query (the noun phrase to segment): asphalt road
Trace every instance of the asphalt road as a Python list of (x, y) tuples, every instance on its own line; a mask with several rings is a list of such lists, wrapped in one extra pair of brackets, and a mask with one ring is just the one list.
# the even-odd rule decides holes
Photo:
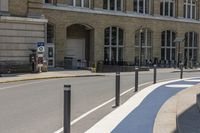
[[(71, 120), (74, 122), (72, 126), (72, 133), (82, 133), (85, 131), (110, 112), (114, 110), (111, 106), (115, 103), (112, 101), (98, 109), (88, 115), (87, 116), (77, 120), (82, 115), (114, 97), (115, 93), (115, 76), (109, 75), (108, 76), (88, 77), (71, 78), (63, 79), (54, 79), (46, 80), (30, 81), (2, 84), (0, 84), (0, 133), (53, 133), (63, 127), (63, 84), (72, 84), (72, 116)], [(134, 75), (126, 74), (121, 76), (121, 93), (133, 87), (134, 85)], [(139, 78), (139, 84), (147, 83), (151, 84), (153, 78), (152, 73), (148, 72), (141, 72)], [(179, 73), (158, 73), (158, 80), (174, 79), (179, 78)], [(131, 91), (123, 96), (121, 100), (122, 104), (135, 93)], [(184, 77), (198, 77), (200, 72), (190, 72), (184, 74)], [(146, 86), (142, 86), (140, 89), (144, 88)]]

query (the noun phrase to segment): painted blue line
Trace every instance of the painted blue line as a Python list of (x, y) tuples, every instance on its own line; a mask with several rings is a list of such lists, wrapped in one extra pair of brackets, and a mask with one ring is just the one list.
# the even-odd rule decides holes
[[(154, 122), (158, 112), (162, 106), (168, 99), (184, 89), (187, 89), (184, 87), (180, 88), (176, 88), (166, 87), (166, 85), (180, 84), (185, 85), (183, 84), (188, 84), (193, 85), (198, 84), (198, 82), (180, 81), (176, 81), (178, 82), (174, 82), (167, 84), (163, 85), (159, 87), (149, 94), (138, 107), (129, 114), (112, 132), (113, 133), (153, 133), (153, 128)], [(196, 78), (194, 79), (198, 79), (200, 78)]]

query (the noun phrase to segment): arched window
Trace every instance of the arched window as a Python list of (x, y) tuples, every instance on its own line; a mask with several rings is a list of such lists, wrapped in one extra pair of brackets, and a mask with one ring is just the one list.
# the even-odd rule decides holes
[(135, 43), (136, 51), (135, 51), (138, 56), (137, 58), (138, 58), (140, 63), (144, 64), (150, 61), (151, 61), (152, 57), (152, 32), (151, 30), (147, 28), (142, 28), (144, 29), (137, 30), (135, 36)]
[(121, 28), (117, 27), (109, 27), (105, 29), (105, 35), (104, 52), (104, 61), (107, 62), (118, 62), (123, 61), (123, 35), (124, 37), (123, 32), (123, 30)]
[(198, 34), (194, 32), (187, 32), (185, 35), (185, 41), (184, 54), (184, 58), (186, 62), (189, 61), (197, 61), (197, 54), (198, 38)]
[(175, 43), (174, 41), (176, 37), (176, 33), (170, 30), (166, 30), (168, 31), (163, 31), (161, 35), (161, 60), (164, 61), (168, 62), (171, 61), (175, 61), (176, 52), (176, 48)]
[(54, 43), (54, 25), (53, 24), (49, 24), (48, 22), (47, 27), (47, 43)]
[(103, 0), (103, 9), (117, 11), (123, 11), (123, 4), (124, 0)]
[(68, 4), (73, 6), (76, 7), (89, 8), (91, 7), (91, 0), (68, 0)]
[(192, 19), (196, 19), (196, 13), (197, 15), (196, 11), (197, 13), (196, 8), (197, 1), (195, 0), (184, 0), (184, 18)]
[(173, 17), (175, 16), (175, 0), (161, 0), (160, 7), (160, 15), (164, 16), (168, 16)]
[(134, 12), (145, 14), (150, 14), (151, 6), (151, 0), (133, 0), (134, 10)]

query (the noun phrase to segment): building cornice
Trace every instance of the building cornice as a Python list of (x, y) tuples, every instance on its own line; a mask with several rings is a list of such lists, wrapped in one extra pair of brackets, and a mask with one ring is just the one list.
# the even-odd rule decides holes
[(158, 20), (163, 21), (170, 21), (186, 23), (200, 24), (200, 21), (191, 19), (187, 19), (180, 17), (177, 18), (173, 17), (167, 17), (156, 15), (154, 16), (146, 14), (139, 14), (132, 12), (129, 11), (129, 12), (114, 11), (106, 10), (98, 8), (93, 9), (85, 8), (78, 7), (68, 6), (61, 4), (57, 5), (57, 6), (49, 4), (43, 4), (43, 9), (57, 10), (64, 11), (77, 12), (82, 13), (86, 13), (102, 15), (119, 16), (124, 17), (128, 17), (144, 19)]
[(20, 22), (33, 23), (37, 23), (35, 22), (40, 23), (47, 23), (48, 21), (48, 20), (44, 18), (40, 18), (38, 19), (34, 18), (20, 17), (5, 16), (0, 16), (0, 20), (3, 21), (16, 22)]

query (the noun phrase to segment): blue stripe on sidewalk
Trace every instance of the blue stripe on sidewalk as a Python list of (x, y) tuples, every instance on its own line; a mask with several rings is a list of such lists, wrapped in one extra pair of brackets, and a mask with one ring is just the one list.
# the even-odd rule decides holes
[[(190, 84), (194, 85), (198, 83), (198, 82), (179, 81), (177, 82), (175, 82), (168, 84), (163, 85), (159, 87), (147, 96), (140, 105), (127, 116), (112, 132), (113, 133), (153, 133), (153, 128), (154, 122), (158, 112), (163, 104), (171, 97), (175, 95), (177, 93), (186, 88), (172, 88), (166, 87), (166, 85), (179, 84)], [(194, 79), (198, 79), (200, 78), (196, 78)]]

